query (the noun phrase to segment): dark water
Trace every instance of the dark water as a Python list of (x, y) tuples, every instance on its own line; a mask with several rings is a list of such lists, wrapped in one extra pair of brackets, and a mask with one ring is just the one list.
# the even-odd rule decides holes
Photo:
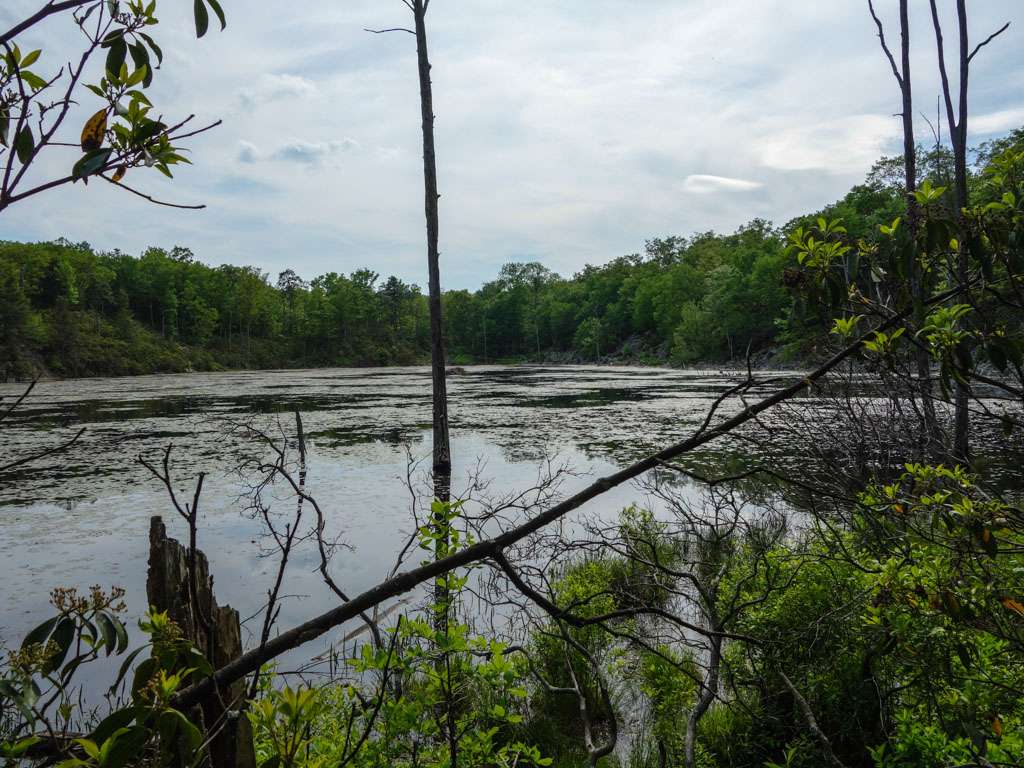
[[(163, 487), (139, 464), (139, 455), (158, 463), (167, 444), (173, 444), (171, 467), (183, 499), (189, 499), (197, 474), (208, 472), (200, 507), (200, 545), (209, 555), (218, 598), (239, 608), (243, 617), (259, 610), (277, 564), (261, 554), (262, 524), (244, 513), (248, 474), (236, 472), (242, 460), (266, 453), (237, 428), (246, 421), (271, 434), (294, 434), (294, 411), (301, 411), (309, 448), (308, 486), (328, 516), (328, 533), (348, 545), (332, 559), (332, 574), (344, 588), (355, 594), (385, 576), (411, 529), (408, 457), (421, 460), (430, 455), (430, 379), (425, 368), (388, 368), (171, 375), (43, 383), (4, 426), (2, 455), (13, 457), (51, 445), (85, 427), (86, 433), (72, 449), (0, 479), (0, 640), (13, 645), (27, 629), (48, 616), (47, 594), (55, 586), (119, 585), (127, 589), (130, 616), (143, 612), (148, 520), (163, 514), (172, 535), (184, 537), (185, 524), (175, 516)], [(546, 459), (576, 470), (561, 486), (567, 493), (655, 447), (683, 437), (703, 419), (707, 406), (733, 379), (722, 374), (625, 367), (475, 367), (449, 380), (455, 491), (468, 487), (470, 475), (491, 480), (487, 496), (533, 486)], [(289, 596), (281, 615), (282, 628), (311, 616), (335, 603), (318, 576), (316, 550), (306, 546), (294, 555), (284, 590)], [(624, 486), (580, 512), (613, 518), (625, 504), (644, 501), (639, 489)], [(281, 489), (277, 503), (286, 511), (292, 503)], [(11, 396), (21, 389), (6, 384), (0, 394)], [(426, 462), (412, 476), (421, 482)]]

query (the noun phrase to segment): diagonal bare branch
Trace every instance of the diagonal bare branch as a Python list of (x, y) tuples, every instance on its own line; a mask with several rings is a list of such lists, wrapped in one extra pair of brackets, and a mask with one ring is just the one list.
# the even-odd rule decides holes
[(1010, 26), (1010, 22), (1006, 22), (1002, 27), (976, 46), (967, 58), (968, 63), (972, 61), (976, 54), (984, 47), (993, 41), (997, 37), (1007, 30)]
[(878, 30), (878, 36), (881, 47), (887, 58), (891, 66), (893, 75), (902, 89), (904, 83), (903, 78), (896, 63), (894, 56), (889, 47), (886, 40), (883, 25), (875, 10), (872, 0), (868, 0), (868, 5), (870, 13)]

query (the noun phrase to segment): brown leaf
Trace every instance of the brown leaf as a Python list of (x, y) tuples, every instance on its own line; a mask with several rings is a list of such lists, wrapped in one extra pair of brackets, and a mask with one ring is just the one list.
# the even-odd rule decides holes
[(81, 136), (81, 147), (84, 152), (88, 152), (98, 150), (102, 145), (107, 125), (107, 109), (105, 108), (95, 113), (85, 124)]
[(1004, 607), (1024, 617), (1024, 604), (1008, 597), (1004, 597), (1001, 601)]
[(124, 177), (127, 170), (127, 166), (121, 164), (116, 170), (112, 177), (112, 181), (116, 183), (121, 181)]

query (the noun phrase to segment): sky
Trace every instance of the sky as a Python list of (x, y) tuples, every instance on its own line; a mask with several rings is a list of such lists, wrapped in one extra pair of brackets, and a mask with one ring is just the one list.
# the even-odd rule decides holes
[[(757, 216), (780, 224), (837, 199), (863, 178), (877, 157), (900, 151), (899, 93), (863, 0), (432, 0), (428, 16), (437, 137), (443, 287), (476, 289), (509, 261), (539, 261), (564, 276), (628, 253), (641, 252), (648, 238), (713, 230), (728, 232)], [(89, 241), (96, 248), (138, 253), (149, 246), (187, 246), (206, 264), (254, 264), (271, 275), (291, 267), (303, 277), (366, 268), (425, 286), (426, 272), (420, 120), (414, 38), (406, 33), (370, 34), (363, 29), (409, 25), (409, 12), (400, 0), (223, 0), (229, 27), (195, 40), (189, 2), (160, 0), (156, 36), (166, 55), (148, 95), (168, 123), (194, 113), (196, 125), (222, 120), (222, 125), (188, 142), (190, 160), (170, 183), (153, 170), (132, 170), (125, 181), (170, 202), (207, 204), (202, 212), (157, 207), (100, 182), (52, 190), (0, 213), (0, 239)], [(1012, 27), (975, 58), (971, 81), (971, 142), (981, 142), (1024, 124), (1024, 10), (1018, 0), (983, 0), (970, 4), (972, 38), (979, 41), (1009, 20)], [(914, 92), (918, 109), (934, 117), (938, 90), (934, 38), (925, 0), (913, 0)], [(81, 35), (68, 18), (54, 18), (19, 39), (21, 49), (45, 48), (38, 73), (73, 55)], [(55, 148), (34, 172), (40, 182), (66, 172), (77, 158), (74, 150)], [(43, 0), (2, 0), (0, 26), (5, 29), (38, 8)], [(85, 91), (66, 138), (74, 142), (82, 122), (102, 104)], [(893, 45), (898, 39), (896, 0), (875, 0)], [(955, 41), (953, 0), (940, 0), (948, 41)], [(928, 123), (918, 115), (919, 139), (931, 142)]]

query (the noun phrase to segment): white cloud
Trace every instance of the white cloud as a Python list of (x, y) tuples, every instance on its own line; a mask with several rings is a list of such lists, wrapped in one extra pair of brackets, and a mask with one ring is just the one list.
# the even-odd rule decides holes
[(682, 190), (687, 193), (704, 195), (719, 192), (741, 192), (752, 191), (763, 187), (763, 183), (741, 179), (705, 174), (692, 174), (687, 176), (682, 185)]
[(259, 157), (259, 151), (256, 145), (248, 141), (242, 140), (239, 143), (237, 157), (240, 162), (248, 164), (255, 163)]
[(995, 112), (968, 118), (968, 133), (973, 134), (992, 134), (1006, 132), (1021, 127), (1024, 123), (1024, 106)]
[(244, 108), (251, 109), (260, 104), (282, 100), (293, 99), (306, 99), (316, 96), (319, 92), (317, 86), (310, 80), (304, 77), (290, 74), (270, 74), (266, 73), (259, 76), (257, 83), (254, 87), (244, 88), (238, 94), (239, 100)]
[(358, 148), (359, 144), (355, 140), (347, 139), (315, 142), (300, 140), (294, 140), (284, 144), (270, 155), (270, 159), (288, 162), (294, 162), (312, 165), (318, 164), (327, 157)]
[(893, 118), (871, 114), (850, 116), (819, 122), (788, 125), (779, 120), (779, 126), (757, 141), (755, 146), (762, 165), (782, 171), (802, 171), (815, 170), (835, 172), (853, 172), (866, 168), (884, 152), (896, 134), (898, 126)]

